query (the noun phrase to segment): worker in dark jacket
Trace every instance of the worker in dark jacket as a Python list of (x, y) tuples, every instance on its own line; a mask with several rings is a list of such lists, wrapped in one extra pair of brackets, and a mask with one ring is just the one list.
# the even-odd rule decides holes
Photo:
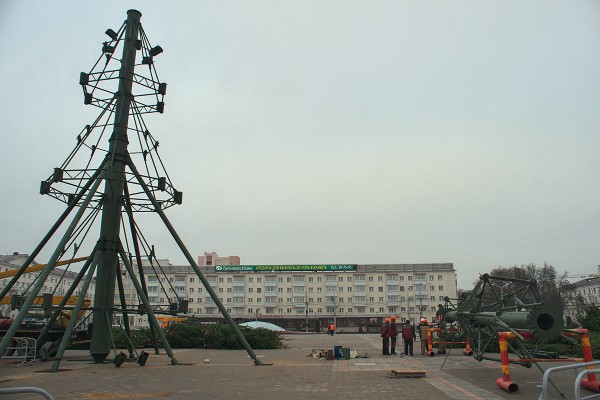
[(413, 346), (414, 340), (416, 337), (415, 327), (411, 324), (410, 320), (407, 319), (402, 326), (401, 332), (404, 343), (404, 349), (405, 355), (413, 356)]
[(396, 324), (396, 319), (395, 315), (390, 317), (391, 321), (390, 323), (391, 333), (391, 339), (390, 337), (391, 343), (391, 349), (390, 354), (394, 355), (397, 354), (395, 350), (397, 341), (398, 332), (398, 328)]
[(391, 335), (392, 333), (390, 324), (390, 320), (389, 318), (385, 318), (384, 322), (381, 327), (380, 330), (380, 334), (383, 339), (382, 348), (382, 354), (385, 355), (390, 355), (390, 350), (389, 352)]

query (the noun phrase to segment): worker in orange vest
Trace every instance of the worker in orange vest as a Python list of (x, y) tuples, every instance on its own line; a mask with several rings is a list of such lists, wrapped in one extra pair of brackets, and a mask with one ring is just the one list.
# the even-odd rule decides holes
[(328, 333), (332, 336), (333, 336), (335, 328), (333, 323), (332, 322), (329, 326), (329, 330)]
[(384, 322), (380, 328), (380, 335), (383, 339), (382, 340), (382, 354), (385, 355), (390, 355), (390, 339), (392, 336), (392, 331), (390, 325), (390, 318), (386, 318), (385, 317)]

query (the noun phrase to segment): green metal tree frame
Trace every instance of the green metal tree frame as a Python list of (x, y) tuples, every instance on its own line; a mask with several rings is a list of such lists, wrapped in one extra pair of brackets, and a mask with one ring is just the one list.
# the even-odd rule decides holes
[[(133, 212), (149, 211), (157, 213), (194, 271), (256, 365), (261, 363), (203, 274), (165, 214), (164, 209), (182, 202), (182, 194), (174, 189), (157, 152), (158, 144), (146, 127), (140, 115), (153, 112), (163, 113), (166, 84), (159, 81), (154, 65), (154, 57), (163, 52), (160, 46), (151, 47), (140, 23), (141, 12), (129, 9), (126, 20), (117, 33), (110, 29), (105, 32), (112, 40), (104, 43), (101, 56), (89, 73), (81, 73), (80, 80), (84, 93), (84, 103), (101, 108), (100, 116), (77, 136), (77, 146), (60, 168), (55, 168), (54, 173), (41, 184), (40, 192), (66, 202), (67, 208), (0, 294), (0, 298), (5, 296), (73, 211), (77, 210), (45, 268), (41, 272), (9, 329), (0, 343), (0, 354), (4, 353), (42, 288), (52, 270), (71, 244), (78, 248), (75, 238), (85, 230), (83, 224), (91, 224), (85, 216), (88, 209), (102, 210), (99, 237), (86, 262), (43, 328), (39, 338), (41, 343), (65, 306), (67, 299), (80, 289), (72, 316), (84, 309), (84, 297), (96, 273), (95, 294), (93, 308), (93, 325), (90, 352), (95, 362), (102, 363), (109, 355), (112, 344), (112, 316), (115, 309), (115, 290), (118, 289), (122, 312), (127, 316), (128, 309), (125, 298), (119, 262), (121, 262), (134, 285), (141, 304), (138, 311), (147, 313), (155, 349), (158, 353), (155, 335), (159, 336), (172, 363), (176, 365), (177, 361), (157, 320), (145, 285), (139, 236)], [(76, 321), (73, 317), (69, 322), (57, 352), (52, 371), (57, 371)], [(137, 268), (137, 274), (121, 239), (125, 221), (129, 224)], [(85, 168), (74, 169), (70, 166), (82, 149), (91, 152)], [(131, 131), (138, 133), (138, 140), (141, 150), (132, 154), (129, 149)], [(142, 175), (134, 163), (133, 155), (141, 157), (146, 165), (146, 175)], [(107, 151), (102, 149), (100, 140), (103, 134), (112, 128)], [(139, 75), (135, 70), (136, 66), (148, 66), (148, 76)], [(104, 154), (97, 168), (89, 168), (92, 162), (103, 150)], [(119, 82), (115, 92), (102, 86), (109, 81)], [(114, 52), (122, 44), (122, 57), (117, 59)], [(124, 318), (126, 334), (130, 333), (128, 318)], [(100, 130), (100, 137), (94, 142), (91, 135)], [(118, 69), (108, 68), (114, 61), (120, 64)], [(131, 194), (130, 185), (141, 188)], [(141, 52), (141, 63), (136, 62), (136, 56)], [(140, 88), (146, 91), (141, 94), (133, 91)], [(105, 183), (103, 192), (99, 192), (101, 183)], [(148, 166), (147, 159), (152, 161), (152, 167)], [(134, 351), (130, 345), (130, 357)]]

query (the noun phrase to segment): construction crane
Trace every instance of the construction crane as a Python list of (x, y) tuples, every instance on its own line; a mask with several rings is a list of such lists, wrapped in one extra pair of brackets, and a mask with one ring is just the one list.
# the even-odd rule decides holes
[[(35, 297), (33, 304), (35, 306), (41, 306), (49, 308), (53, 306), (58, 306), (63, 299), (63, 296), (54, 296), (50, 294)], [(58, 326), (65, 329), (71, 316), (71, 311), (61, 312), (57, 322)], [(19, 302), (11, 296), (7, 295), (0, 299), (0, 305), (12, 305), (16, 308), (20, 308)], [(59, 266), (86, 261), (89, 257), (82, 257), (59, 261), (54, 266)], [(24, 273), (29, 273), (43, 270), (48, 264), (38, 264), (36, 265), (31, 265), (24, 270)], [(18, 269), (17, 269), (1, 272), (0, 273), (0, 279), (16, 276)], [(73, 306), (76, 304), (78, 297), (71, 297), (67, 300), (66, 305)], [(85, 307), (89, 307), (91, 303), (87, 298), (84, 302)], [(83, 316), (84, 312), (78, 312), (78, 319)]]
[[(66, 260), (56, 262), (55, 266), (59, 266), (66, 265), (83, 261), (87, 261), (88, 257), (82, 257)], [(38, 264), (36, 265), (32, 265), (28, 267), (24, 270), (24, 273), (34, 272), (43, 270), (48, 264)], [(15, 276), (19, 269), (17, 269), (1, 272), (0, 273), (0, 279)]]

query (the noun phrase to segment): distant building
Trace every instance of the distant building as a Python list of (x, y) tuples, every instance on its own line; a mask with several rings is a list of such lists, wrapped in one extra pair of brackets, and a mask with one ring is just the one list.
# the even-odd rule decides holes
[(208, 266), (223, 265), (227, 266), (234, 265), (240, 265), (240, 256), (231, 256), (219, 257), (216, 252), (211, 252), (209, 253), (205, 252), (203, 256), (198, 256), (198, 266)]
[[(393, 315), (416, 322), (423, 316), (433, 321), (438, 304), (442, 303), (445, 296), (456, 298), (457, 290), (456, 273), (452, 263), (422, 264), (270, 265), (250, 266), (241, 264), (238, 256), (220, 257), (214, 252), (198, 257), (199, 267), (231, 317), (240, 322), (252, 319), (266, 319), (277, 322), (290, 329), (305, 329), (307, 319), (311, 330), (335, 320), (338, 326), (352, 328), (386, 316)], [(163, 260), (159, 266), (144, 263), (144, 272), (149, 300), (155, 309), (165, 310), (178, 308), (181, 303), (187, 310), (187, 315), (206, 320), (218, 320), (222, 318), (216, 305), (190, 266), (177, 266)], [(148, 324), (145, 315), (129, 318), (134, 326)]]
[[(200, 270), (232, 318), (238, 322), (259, 319), (269, 320), (290, 329), (318, 331), (333, 321), (339, 329), (357, 330), (368, 325), (378, 324), (381, 318), (392, 315), (416, 322), (422, 317), (434, 320), (438, 304), (443, 303), (445, 297), (457, 298), (456, 272), (452, 263), (410, 264), (250, 265), (241, 265), (239, 256), (220, 257), (215, 251), (198, 257)], [(149, 261), (144, 259), (142, 266), (149, 302), (158, 315), (178, 311), (185, 315), (208, 321), (216, 321), (224, 319), (215, 303), (190, 265), (174, 265), (166, 259)], [(140, 301), (131, 278), (121, 265), (123, 292), (128, 310), (129, 324), (134, 328), (147, 326), (147, 314), (139, 315)], [(50, 274), (41, 291), (47, 293), (64, 294), (75, 278), (77, 273), (56, 268)], [(19, 269), (28, 256), (16, 253), (11, 256), (0, 256), (0, 271)], [(22, 295), (39, 273), (25, 273), (10, 292)], [(118, 285), (116, 285), (114, 323), (122, 325), (123, 321)], [(95, 281), (85, 297), (94, 300)], [(135, 278), (139, 279), (138, 267), (134, 265)], [(10, 303), (1, 310), (10, 313)], [(0, 288), (9, 280), (2, 279)]]
[(595, 304), (600, 307), (600, 278), (597, 274), (595, 277), (591, 277), (580, 280), (574, 283), (575, 292), (575, 296), (567, 300), (564, 309), (564, 316), (565, 322), (570, 318), (573, 322), (577, 322), (577, 316), (581, 311), (582, 307), (589, 304)]

